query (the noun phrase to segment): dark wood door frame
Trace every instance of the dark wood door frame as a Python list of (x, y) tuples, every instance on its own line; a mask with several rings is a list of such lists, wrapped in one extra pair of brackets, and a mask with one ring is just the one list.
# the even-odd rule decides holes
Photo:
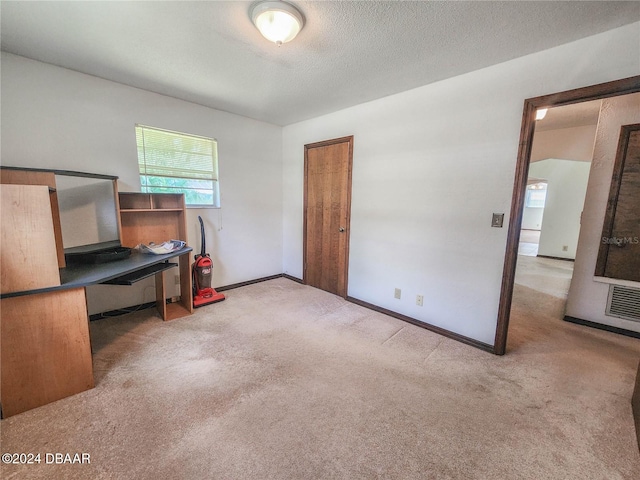
[(345, 230), (346, 240), (344, 266), (344, 291), (338, 294), (346, 299), (348, 290), (349, 253), (350, 241), (351, 198), (352, 188), (353, 145), (354, 139), (354, 135), (332, 139), (305, 145), (304, 156), (304, 177), (303, 210), (303, 283), (308, 285), (307, 278), (307, 269), (305, 268), (307, 260), (307, 212), (308, 202), (307, 198), (308, 190), (308, 150), (312, 148), (318, 148), (343, 143), (348, 143), (349, 147), (348, 154), (347, 203), (346, 207), (347, 209), (346, 232)]
[(513, 293), (519, 241), (527, 179), (535, 126), (535, 118), (536, 110), (540, 108), (554, 107), (640, 92), (640, 75), (629, 78), (528, 99), (524, 103), (523, 115), (516, 168), (509, 223), (508, 233), (498, 314), (496, 334), (494, 344), (494, 353), (498, 355), (504, 355), (506, 350), (507, 337)]

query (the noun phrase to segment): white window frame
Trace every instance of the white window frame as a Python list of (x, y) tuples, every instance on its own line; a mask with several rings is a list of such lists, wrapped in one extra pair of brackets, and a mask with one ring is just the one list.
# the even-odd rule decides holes
[[(546, 196), (548, 192), (547, 186), (547, 182), (540, 182), (540, 183), (529, 185), (527, 186), (525, 198), (525, 206), (528, 208), (544, 208), (546, 203)], [(533, 193), (544, 192), (544, 199), (541, 201), (538, 199), (531, 198)]]
[(185, 205), (189, 208), (220, 208), (217, 144), (216, 139), (137, 124), (135, 126), (141, 192), (146, 193), (185, 193)]

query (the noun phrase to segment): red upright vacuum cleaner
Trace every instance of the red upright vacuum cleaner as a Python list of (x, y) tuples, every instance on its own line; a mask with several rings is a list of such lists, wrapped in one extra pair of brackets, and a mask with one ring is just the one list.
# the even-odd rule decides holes
[(202, 218), (198, 215), (201, 231), (201, 253), (195, 255), (192, 267), (193, 287), (193, 306), (195, 308), (225, 300), (224, 294), (216, 292), (211, 286), (211, 282), (213, 269), (213, 263), (208, 253), (205, 252), (205, 233)]

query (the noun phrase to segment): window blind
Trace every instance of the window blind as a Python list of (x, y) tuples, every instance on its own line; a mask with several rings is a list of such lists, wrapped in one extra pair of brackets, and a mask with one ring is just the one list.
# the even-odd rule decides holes
[(185, 193), (185, 198), (188, 204), (216, 205), (218, 173), (217, 143), (214, 139), (171, 131), (140, 125), (135, 126), (138, 151), (138, 159), (142, 192), (166, 192)]

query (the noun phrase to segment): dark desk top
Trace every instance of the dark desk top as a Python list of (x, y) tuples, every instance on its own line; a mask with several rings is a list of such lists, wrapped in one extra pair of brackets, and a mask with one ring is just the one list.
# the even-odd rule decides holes
[(110, 280), (142, 269), (159, 263), (163, 263), (171, 259), (191, 252), (192, 248), (187, 246), (180, 250), (168, 254), (160, 255), (154, 255), (144, 254), (133, 251), (130, 257), (120, 260), (99, 264), (93, 264), (71, 265), (65, 268), (60, 269), (61, 285), (46, 288), (1, 294), (0, 298), (7, 298), (53, 291), (84, 287), (91, 285), (100, 284)]

